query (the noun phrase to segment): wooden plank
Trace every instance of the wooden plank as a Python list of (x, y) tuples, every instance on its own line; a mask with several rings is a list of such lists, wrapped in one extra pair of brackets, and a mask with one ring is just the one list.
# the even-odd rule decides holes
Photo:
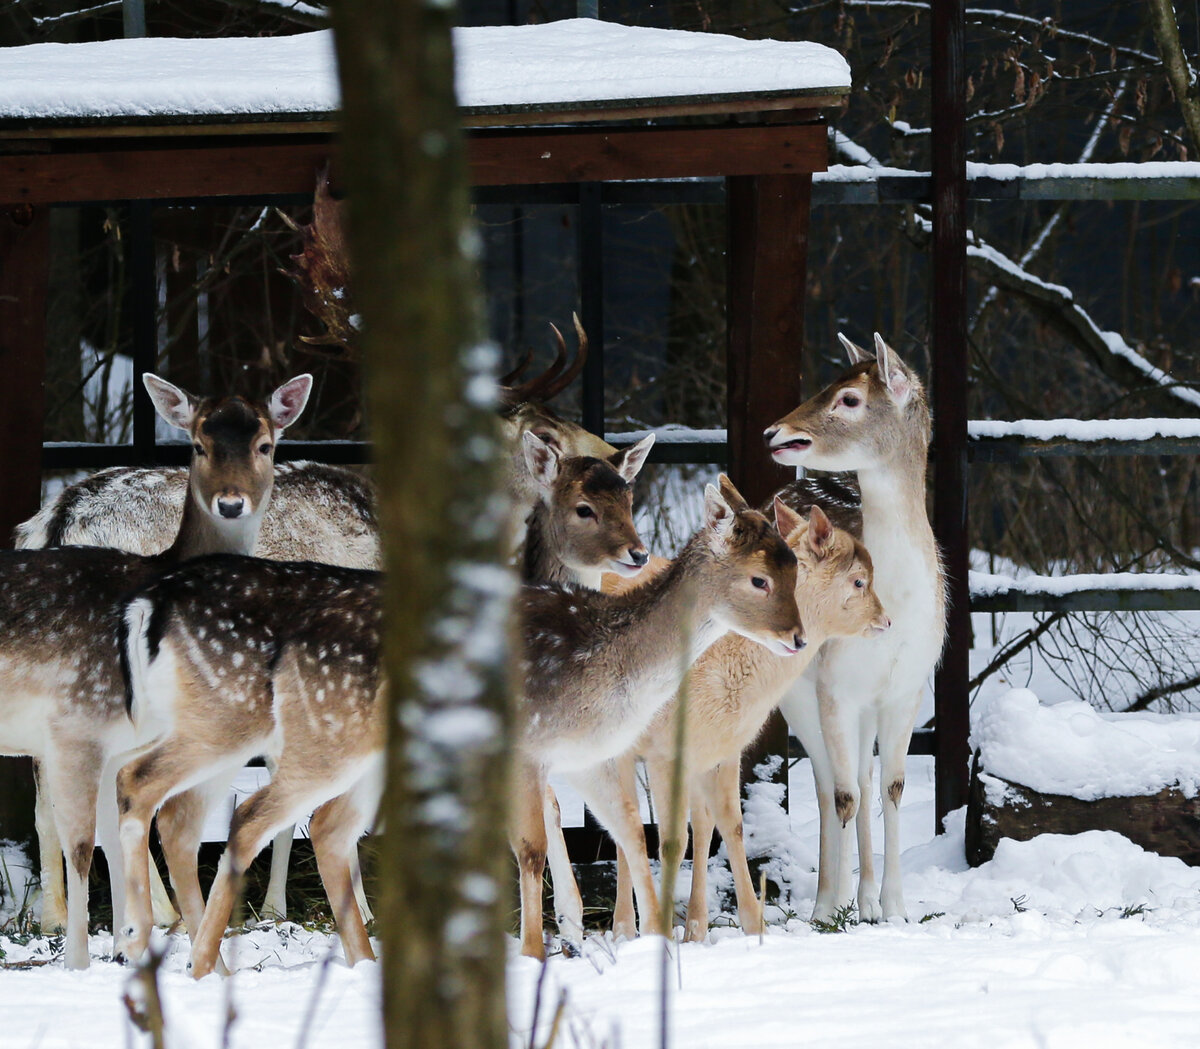
[(933, 0), (931, 16), (933, 141), (932, 172), (934, 185), (931, 310), (932, 371), (935, 475), (933, 527), (943, 553), (949, 602), (947, 641), (935, 679), (936, 758), (935, 799), (937, 830), (941, 829), (944, 816), (966, 803), (968, 786), (970, 603), (968, 586), (969, 542), (967, 527), (967, 410), (968, 388), (967, 346), (965, 89), (963, 0)]
[[(759, 505), (794, 475), (793, 470), (776, 465), (766, 453), (762, 435), (765, 428), (800, 404), (811, 176), (794, 174), (730, 178), (727, 183), (727, 413), (730, 476), (751, 505)], [(743, 753), (742, 778), (747, 781), (755, 765), (771, 755), (788, 755), (788, 728), (778, 711), (773, 713), (759, 738)], [(786, 784), (786, 760), (777, 777)]]
[[(672, 177), (796, 173), (825, 169), (825, 129), (819, 124), (757, 127), (698, 127), (479, 132), (468, 140), (472, 180), (477, 185), (511, 185)], [(0, 155), (0, 200), (37, 204), (140, 199), (177, 199), (310, 192), (317, 172), (337, 151), (328, 135), (292, 142), (216, 140), (207, 144), (162, 142), (151, 145), (124, 146), (119, 143), (98, 143), (74, 152), (36, 152)]]
[(1088, 456), (1176, 456), (1200, 454), (1200, 437), (1156, 437), (1144, 440), (1121, 439), (1071, 440), (1064, 438), (1042, 439), (1015, 436), (1011, 437), (972, 437), (967, 450), (971, 462), (1011, 463), (1030, 458)]
[(815, 124), (754, 127), (696, 127), (609, 129), (599, 128), (510, 133), (481, 132), (467, 139), (472, 182), (476, 185), (511, 185), (555, 182), (619, 181), (624, 179), (789, 174), (825, 170), (827, 149), (824, 125)]
[(975, 612), (1112, 612), (1200, 610), (1200, 589), (1185, 588), (1139, 589), (1085, 588), (1064, 593), (1029, 590), (1009, 590), (971, 597), (971, 610)]
[(0, 474), (0, 546), (11, 547), (13, 528), (38, 510), (41, 490), (41, 454), (44, 420), (45, 343), (50, 239), (49, 210), (18, 204), (0, 206), (0, 371), (4, 381), (0, 385), (0, 461), (5, 465)]

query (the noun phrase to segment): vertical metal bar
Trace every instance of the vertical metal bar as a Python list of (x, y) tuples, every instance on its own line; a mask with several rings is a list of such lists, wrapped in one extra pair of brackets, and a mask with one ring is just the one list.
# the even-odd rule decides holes
[(131, 329), (132, 353), (135, 378), (135, 390), (133, 404), (133, 445), (136, 459), (145, 462), (153, 461), (155, 441), (155, 412), (149, 398), (139, 394), (140, 376), (146, 371), (158, 371), (157, 291), (151, 201), (133, 201), (128, 206), (128, 243), (127, 274), (128, 283), (127, 312)]
[(582, 375), (582, 425), (589, 431), (601, 435), (605, 432), (605, 357), (603, 255), (601, 183), (582, 183), (579, 187), (578, 267), (581, 304), (581, 318), (589, 343), (589, 353)]
[(123, 28), (123, 34), (125, 38), (146, 37), (146, 22), (144, 0), (122, 0)]
[(935, 803), (939, 831), (943, 816), (966, 803), (969, 774), (969, 655), (971, 636), (969, 609), (967, 507), (967, 401), (968, 391), (967, 332), (966, 233), (964, 0), (932, 0), (932, 134), (933, 220), (931, 316), (931, 344), (935, 458), (934, 530), (941, 545), (948, 577), (949, 612), (946, 648), (935, 681), (936, 764)]

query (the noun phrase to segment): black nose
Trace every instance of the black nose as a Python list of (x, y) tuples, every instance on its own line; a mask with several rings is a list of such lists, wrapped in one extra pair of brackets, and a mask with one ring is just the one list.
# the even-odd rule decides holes
[(772, 428), (765, 431), (763, 435), (765, 443), (769, 446), (778, 433), (778, 428)]
[(799, 651), (806, 647), (807, 642), (803, 635), (796, 633), (793, 638), (796, 650)]
[(630, 552), (630, 558), (633, 563), (638, 566), (644, 566), (648, 561), (649, 555), (647, 551), (643, 550), (634, 550)]
[(218, 506), (221, 516), (225, 518), (232, 519), (239, 517), (242, 513), (244, 505), (244, 501), (241, 497), (229, 500), (223, 499), (218, 499)]

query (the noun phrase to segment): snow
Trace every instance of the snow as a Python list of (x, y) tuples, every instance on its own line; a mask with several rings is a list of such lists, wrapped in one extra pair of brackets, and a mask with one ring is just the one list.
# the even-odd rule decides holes
[(1077, 574), (1056, 576), (1026, 574), (1018, 578), (1002, 574), (971, 571), (969, 575), (969, 586), (972, 597), (984, 597), (1014, 592), (1039, 593), (1058, 595), (1074, 593), (1085, 590), (1173, 590), (1180, 591), (1200, 589), (1200, 574), (1167, 574), (1154, 572), (1130, 573)]
[[(629, 27), (587, 19), (570, 19), (541, 25), (456, 28), (456, 84), (460, 105), (473, 109), (664, 99), (693, 96), (784, 94), (846, 89), (850, 84), (849, 66), (837, 52), (817, 43), (766, 40), (748, 41), (725, 35)], [(198, 39), (147, 38), (75, 44), (39, 44), (0, 49), (0, 120), (54, 120), (274, 114), (327, 114), (338, 110), (340, 100), (331, 30), (282, 37)]]
[[(784, 887), (783, 907), (768, 908), (771, 927), (763, 942), (727, 927), (714, 929), (707, 944), (684, 944), (669, 966), (672, 1045), (697, 1049), (752, 1045), (759, 1049), (836, 1044), (841, 1049), (893, 1047), (1056, 1047), (1193, 1046), (1200, 1013), (1194, 982), (1200, 966), (1200, 871), (1147, 852), (1113, 832), (1042, 836), (1029, 842), (1002, 841), (994, 859), (974, 871), (963, 860), (963, 813), (951, 816), (948, 833), (934, 838), (932, 762), (911, 757), (901, 815), (909, 925), (850, 926), (845, 933), (821, 935), (804, 921), (815, 895), (816, 813), (807, 761), (793, 768), (791, 822), (765, 789), (756, 792), (747, 814), (750, 841), (768, 844), (770, 876)], [(240, 970), (229, 983), (215, 976), (196, 983), (186, 975), (184, 937), (173, 939), (161, 976), (170, 1045), (184, 1049), (214, 1049), (222, 1043), (229, 992), (237, 1013), (228, 1044), (237, 1049), (261, 1045), (295, 1045), (315, 997), (314, 1022), (304, 1043), (312, 1049), (378, 1048), (379, 968), (370, 962), (348, 971), (333, 937), (283, 923), (233, 938)], [(566, 991), (563, 1046), (619, 1045), (624, 1049), (656, 1049), (663, 942), (654, 938), (619, 944), (593, 935), (580, 959), (552, 956), (545, 976), (538, 1044), (544, 1043), (560, 991)], [(121, 1001), (130, 971), (102, 959), (112, 948), (109, 936), (91, 937), (92, 969), (69, 974), (56, 963), (26, 971), (0, 971), (0, 1009), (5, 1017), (5, 1044), (60, 1049), (91, 1045), (149, 1044), (132, 1035)], [(527, 1045), (540, 965), (518, 955), (515, 939), (510, 944), (508, 996), (513, 1047)], [(37, 937), (24, 946), (0, 934), (6, 965), (48, 957), (49, 941)], [(711, 891), (728, 890), (730, 879), (722, 859), (711, 861)], [(686, 869), (676, 896), (685, 898), (689, 887)], [(877, 803), (872, 806), (877, 835), (881, 821)]]
[(1188, 439), (1200, 437), (1200, 419), (1158, 418), (1135, 418), (1111, 420), (1051, 419), (1046, 420), (1028, 419), (1009, 422), (990, 420), (977, 420), (968, 422), (968, 434), (971, 439), (988, 438), (1021, 437), (1044, 441), (1060, 439), (1075, 441), (1093, 441), (1110, 439), (1130, 441), (1139, 440), (1151, 440), (1159, 437)]
[(981, 751), (981, 767), (996, 776), (1043, 793), (1066, 795), (1090, 802), (1099, 798), (1151, 795), (1172, 787), (1191, 799), (1200, 787), (1200, 715), (1140, 713), (1105, 714), (1078, 700), (1044, 706), (1029, 689), (1014, 689), (1004, 694), (978, 700), (972, 710), (972, 748)]

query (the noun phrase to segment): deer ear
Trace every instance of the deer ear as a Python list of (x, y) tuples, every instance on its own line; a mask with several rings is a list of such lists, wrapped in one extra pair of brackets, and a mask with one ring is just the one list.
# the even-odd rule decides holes
[(785, 539), (803, 524), (803, 520), (798, 513), (785, 503), (776, 495), (773, 502), (776, 527), (781, 536)]
[(560, 455), (555, 447), (544, 442), (529, 430), (522, 433), (522, 444), (525, 461), (528, 471), (536, 483), (543, 488), (548, 490), (553, 486), (558, 474)]
[(827, 552), (835, 531), (829, 518), (819, 506), (815, 505), (810, 510), (808, 522), (808, 543), (814, 554), (819, 557), (823, 557)]
[(726, 474), (721, 473), (718, 478), (719, 489), (725, 501), (735, 513), (745, 512), (749, 507), (746, 501)]
[(186, 431), (191, 430), (199, 400), (193, 395), (147, 371), (142, 377), (144, 385), (160, 417), (173, 426)]
[(609, 458), (610, 462), (626, 482), (631, 484), (642, 468), (655, 441), (655, 434), (652, 433), (633, 445), (619, 451)]
[(912, 381), (905, 366), (896, 353), (884, 341), (879, 333), (874, 333), (874, 340), (877, 352), (877, 359), (880, 376), (893, 400), (901, 406), (907, 403), (913, 392)]
[(305, 373), (290, 380), (276, 389), (268, 400), (268, 411), (271, 419), (277, 430), (283, 430), (292, 424), (305, 408), (313, 385), (313, 375)]
[(724, 539), (730, 534), (736, 514), (734, 508), (730, 506), (720, 491), (710, 483), (705, 489), (705, 525), (715, 533), (719, 538)]
[(858, 364), (871, 359), (871, 357), (869, 353), (839, 332), (837, 336), (842, 345), (846, 351), (851, 367)]

